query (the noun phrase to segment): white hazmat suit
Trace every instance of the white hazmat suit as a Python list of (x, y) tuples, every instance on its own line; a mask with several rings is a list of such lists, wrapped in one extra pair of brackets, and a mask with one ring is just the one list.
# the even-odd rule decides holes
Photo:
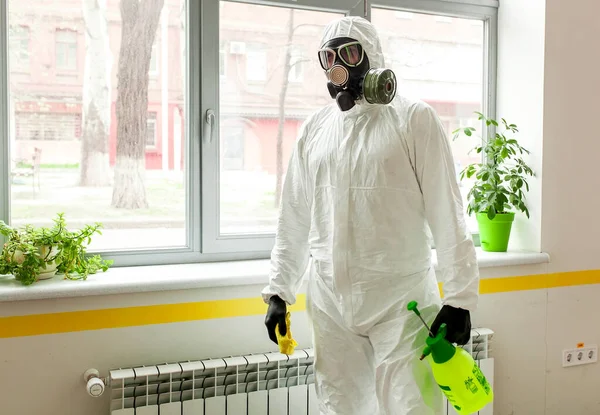
[[(333, 103), (310, 116), (302, 126), (285, 177), (276, 241), (272, 253), (270, 283), (262, 292), (265, 303), (276, 294), (288, 304), (293, 304), (310, 259), (310, 278), (307, 290), (307, 308), (312, 324), (315, 353), (315, 380), (322, 413), (326, 415), (419, 415), (442, 414), (442, 396), (427, 363), (419, 360), (427, 332), (418, 318), (405, 308), (410, 300), (417, 300), (425, 321), (432, 321), (442, 304), (432, 263), (431, 234), (437, 251), (438, 270), (444, 283), (444, 304), (473, 311), (478, 303), (479, 278), (475, 249), (467, 230), (450, 146), (443, 128), (433, 109), (422, 101), (406, 99), (398, 95), (389, 105), (369, 104), (363, 99), (344, 113)], [(338, 37), (349, 37), (361, 42), (372, 68), (385, 68), (379, 39), (372, 24), (360, 17), (343, 17), (326, 26), (321, 44)]]

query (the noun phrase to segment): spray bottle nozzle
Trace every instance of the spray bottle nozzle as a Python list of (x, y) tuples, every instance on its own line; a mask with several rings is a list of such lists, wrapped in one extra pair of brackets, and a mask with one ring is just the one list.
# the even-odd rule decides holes
[(426, 346), (419, 360), (422, 360), (428, 356), (431, 352), (431, 348), (428, 346)]

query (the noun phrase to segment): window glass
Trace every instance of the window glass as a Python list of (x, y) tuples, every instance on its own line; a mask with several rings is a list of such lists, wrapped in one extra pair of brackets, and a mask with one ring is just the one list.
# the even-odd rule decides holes
[[(9, 83), (11, 132), (10, 141), (11, 191), (10, 222), (14, 225), (50, 225), (57, 212), (64, 212), (67, 223), (76, 229), (86, 224), (103, 223), (103, 234), (93, 238), (90, 251), (181, 247), (186, 246), (185, 136), (184, 107), (186, 68), (181, 50), (186, 50), (185, 15), (185, 0), (166, 0), (163, 7), (153, 9), (148, 1), (136, 12), (125, 4), (135, 5), (139, 0), (102, 1), (90, 0), (79, 1), (9, 0), (8, 7), (9, 43)], [(160, 70), (157, 79), (149, 80), (148, 74), (158, 70), (160, 42), (155, 39), (168, 40), (168, 60), (165, 73)], [(30, 68), (26, 74), (22, 70), (25, 63)]]
[[(278, 208), (278, 198), (292, 148), (296, 140), (299, 126), (310, 113), (331, 102), (326, 86), (324, 74), (317, 61), (318, 45), (324, 26), (339, 15), (333, 13), (220, 1), (220, 43), (228, 56), (221, 58), (220, 111), (220, 234), (241, 234), (274, 233)], [(286, 53), (290, 56), (286, 64)]]
[[(393, 69), (398, 79), (398, 93), (425, 101), (435, 109), (444, 126), (452, 146), (458, 176), (461, 170), (469, 164), (481, 161), (481, 156), (470, 151), (476, 142), (474, 137), (469, 139), (464, 136), (452, 142), (452, 132), (460, 127), (473, 126), (480, 132), (481, 127), (473, 111), (483, 111), (484, 71), (484, 21), (419, 13), (391, 13), (387, 10), (372, 7), (372, 22), (376, 27), (382, 42), (386, 60), (386, 65)], [(466, 210), (466, 196), (470, 187), (470, 182), (462, 182), (460, 186)], [(474, 217), (467, 217), (470, 229), (475, 232), (477, 225)]]

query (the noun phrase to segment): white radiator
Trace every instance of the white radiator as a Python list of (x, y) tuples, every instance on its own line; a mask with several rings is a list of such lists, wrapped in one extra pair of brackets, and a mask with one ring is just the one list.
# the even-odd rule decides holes
[[(299, 349), (290, 357), (277, 353), (257, 354), (164, 364), (111, 370), (108, 381), (111, 388), (111, 415), (320, 415), (314, 386), (313, 359), (313, 349)], [(471, 342), (463, 347), (472, 354), (493, 388), (494, 360), (490, 356), (490, 340), (493, 333), (490, 329), (477, 329), (472, 331)], [(478, 413), (482, 415), (493, 415), (493, 406), (490, 405)], [(452, 407), (446, 402), (445, 415), (457, 415)]]

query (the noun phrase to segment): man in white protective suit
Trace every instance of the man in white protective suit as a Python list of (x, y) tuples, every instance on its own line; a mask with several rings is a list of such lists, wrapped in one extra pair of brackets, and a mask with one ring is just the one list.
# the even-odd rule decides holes
[[(325, 29), (318, 54), (327, 79), (327, 87), (335, 102), (311, 115), (303, 124), (290, 160), (284, 184), (275, 245), (272, 251), (270, 281), (262, 292), (263, 299), (269, 305), (265, 322), (270, 338), (276, 343), (275, 327), (278, 323), (284, 336), (287, 305), (294, 304), (306, 269), (310, 261), (307, 295), (307, 311), (312, 324), (315, 359), (315, 383), (321, 411), (323, 415), (442, 415), (442, 395), (426, 361), (419, 360), (428, 333), (421, 322), (406, 306), (412, 300), (418, 301), (423, 316), (435, 334), (442, 323), (447, 323), (447, 339), (460, 345), (468, 343), (471, 328), (470, 313), (478, 304), (479, 278), (475, 249), (467, 229), (449, 141), (434, 110), (424, 102), (407, 99), (396, 94), (396, 80), (392, 71), (386, 69), (378, 35), (371, 23), (361, 17), (344, 17), (330, 23)], [(431, 235), (437, 252), (438, 270), (443, 282), (444, 299), (442, 303), (432, 262)]]

